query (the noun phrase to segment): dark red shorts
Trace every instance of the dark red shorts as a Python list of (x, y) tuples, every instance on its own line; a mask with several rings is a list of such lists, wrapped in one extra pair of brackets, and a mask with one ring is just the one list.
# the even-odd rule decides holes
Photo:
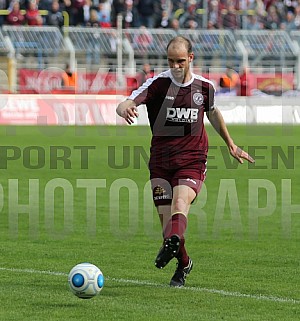
[(170, 204), (172, 201), (172, 192), (174, 187), (180, 185), (185, 185), (191, 187), (195, 191), (196, 195), (200, 192), (202, 184), (205, 179), (206, 168), (206, 164), (204, 162), (200, 167), (196, 168), (181, 168), (169, 170), (165, 168), (159, 168), (150, 169), (150, 174), (151, 184), (153, 196), (153, 200), (156, 206)]

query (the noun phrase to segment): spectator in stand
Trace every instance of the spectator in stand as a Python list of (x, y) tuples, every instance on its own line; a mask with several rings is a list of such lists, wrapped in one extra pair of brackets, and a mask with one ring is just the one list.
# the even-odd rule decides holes
[(99, 2), (98, 9), (98, 19), (99, 23), (102, 28), (110, 28), (111, 26), (111, 21), (110, 12), (107, 8), (107, 7), (104, 2)]
[(170, 16), (171, 18), (172, 14), (173, 5), (171, 0), (154, 0), (154, 10), (155, 20), (154, 27), (157, 28), (169, 28), (170, 20)]
[(197, 29), (199, 25), (197, 21), (195, 20), (197, 19), (191, 18), (187, 20), (184, 25), (184, 28), (192, 30), (196, 30)]
[(229, 3), (229, 4), (226, 9), (222, 10), (221, 15), (222, 13), (222, 27), (225, 29), (230, 29), (232, 30), (240, 28), (240, 24), (238, 15), (236, 10), (233, 4)]
[[(10, 2), (12, 1), (4, 0), (0, 0), (0, 10), (5, 10), (10, 6)], [(0, 15), (0, 27), (2, 26), (6, 19), (7, 18), (3, 15)], [(14, 1), (16, 0), (12, 0)]]
[(228, 0), (220, 0), (218, 1), (219, 3), (219, 9), (220, 13), (227, 8), (228, 2)]
[(12, 6), (11, 10), (10, 7), (8, 10), (10, 11), (6, 19), (7, 24), (16, 26), (21, 25), (23, 25), (25, 21), (25, 18), (20, 9), (20, 5), (19, 1), (14, 1), (12, 2)]
[(292, 11), (294, 14), (294, 8), (292, 9), (287, 9), (287, 8), (283, 3), (282, 1), (276, 0), (273, 4), (276, 8), (278, 15), (280, 16), (281, 20), (284, 20), (285, 17), (287, 12), (290, 11)]
[(209, 20), (207, 23), (207, 29), (209, 30), (213, 30), (218, 29), (214, 26), (216, 25), (213, 23), (214, 22)]
[(123, 28), (129, 28), (136, 27), (138, 26), (136, 9), (133, 5), (133, 0), (113, 0), (111, 8), (111, 22), (112, 26), (116, 26), (117, 22), (117, 17), (120, 13), (123, 17)]
[(248, 75), (250, 72), (249, 68), (248, 67), (244, 67), (240, 75), (240, 84), (238, 92), (237, 92), (239, 96), (247, 96), (248, 94)]
[(252, 1), (252, 3), (249, 3), (248, 6), (248, 10), (253, 10), (255, 11), (255, 15), (257, 15), (260, 22), (264, 20), (267, 15), (267, 14), (263, 0), (255, 0), (257, 1)]
[[(73, 20), (73, 24), (76, 26), (82, 26), (86, 22), (89, 20), (89, 9), (90, 11), (89, 5), (90, 1), (86, 0), (71, 0), (72, 5), (71, 6)], [(85, 5), (85, 9), (84, 7)]]
[(62, 12), (60, 8), (59, 1), (57, 0), (53, 0), (51, 8), (48, 12), (48, 14), (46, 17), (46, 24), (50, 26), (62, 27), (64, 23), (64, 18)]
[(173, 3), (173, 10), (174, 14), (178, 9), (185, 9), (187, 1), (188, 0), (176, 0), (172, 1)]
[(293, 12), (292, 11), (288, 11), (286, 15), (286, 19), (285, 21), (281, 23), (280, 28), (281, 29), (286, 31), (289, 32), (293, 30), (297, 30), (297, 27), (295, 21), (295, 16)]
[(124, 26), (125, 28), (129, 28), (133, 27), (137, 25), (136, 21), (136, 17), (134, 14), (133, 4), (133, 0), (126, 0), (125, 3), (124, 21)]
[(174, 18), (170, 21), (170, 28), (174, 30), (175, 32), (179, 33), (180, 29), (180, 24), (178, 19)]
[(147, 28), (153, 28), (154, 26), (154, 5), (153, 0), (136, 0), (138, 1), (137, 6), (138, 20), (139, 26), (144, 26)]
[(299, 6), (299, 1), (293, 0), (295, 1), (291, 0), (283, 0), (283, 4), (288, 12), (290, 11), (294, 13), (295, 13), (296, 8)]
[(239, 88), (240, 82), (240, 77), (236, 71), (230, 66), (228, 66), (227, 65), (225, 73), (220, 77), (219, 87), (220, 85), (220, 93), (224, 93), (233, 95), (237, 95), (237, 92)]
[(182, 28), (193, 29), (197, 29), (197, 28), (199, 25), (199, 17), (198, 17), (196, 12), (197, 8), (197, 2), (194, 0), (189, 0), (187, 4), (187, 7), (185, 13), (181, 15), (179, 19), (180, 25)]
[[(125, 13), (126, 9), (125, 10), (126, 2), (128, 1), (124, 0), (113, 0), (112, 3), (111, 10), (112, 8), (111, 15), (112, 24), (115, 28), (117, 21), (116, 22), (118, 14), (122, 14), (124, 18), (125, 17)], [(131, 16), (130, 24), (133, 19), (134, 18)], [(131, 6), (132, 4), (132, 0), (130, 0), (131, 2)], [(123, 19), (123, 23), (124, 21), (126, 19)]]
[[(20, 5), (20, 9), (22, 10), (26, 10), (27, 9), (29, 0), (20, 0), (18, 1)], [(12, 2), (11, 0), (10, 5)]]
[(154, 72), (151, 68), (150, 64), (148, 63), (144, 63), (142, 71), (137, 74), (137, 77), (138, 87), (142, 85), (146, 80), (153, 77), (154, 76)]
[(146, 54), (148, 50), (148, 48), (152, 45), (153, 39), (152, 35), (149, 31), (145, 26), (141, 26), (139, 30), (140, 31), (136, 33), (133, 40), (134, 46), (135, 47), (139, 49), (139, 51), (143, 51)]
[(168, 11), (164, 10), (161, 15), (160, 20), (156, 26), (158, 28), (171, 28), (171, 23)]
[(86, 27), (100, 27), (99, 17), (98, 14), (97, 10), (93, 9), (91, 9), (89, 15), (89, 19), (85, 24)]
[(208, 29), (218, 29), (219, 27), (220, 20), (219, 9), (219, 4), (217, 0), (213, 0), (208, 3), (208, 25)]
[(105, 10), (109, 11), (111, 14), (112, 6), (112, 0), (100, 0), (100, 2), (102, 2), (104, 6)]
[(247, 30), (260, 30), (264, 28), (264, 27), (263, 23), (259, 21), (259, 19), (257, 15), (248, 15), (247, 18), (247, 20), (245, 28)]
[(51, 0), (39, 0), (38, 5), (39, 9), (42, 10), (46, 10), (50, 11), (52, 9), (52, 5), (53, 1)]
[(274, 6), (275, 4), (275, 7), (277, 3), (280, 2), (282, 3), (282, 0), (263, 0), (266, 11), (268, 11), (270, 6)]
[(26, 23), (27, 21), (28, 26), (42, 26), (43, 24), (43, 19), (39, 12), (38, 7), (38, 3), (34, 0), (30, 0), (28, 3), (28, 7), (26, 11), (25, 17)]
[(77, 87), (77, 74), (76, 72), (71, 70), (70, 65), (67, 63), (65, 67), (65, 70), (62, 75), (62, 85), (63, 89), (71, 90), (75, 90)]
[(112, 2), (114, 1), (110, 0), (92, 0), (93, 4), (94, 7), (97, 8), (99, 7), (99, 4), (103, 4), (102, 5), (103, 10), (109, 13), (110, 14), (111, 14), (112, 6)]
[(295, 24), (298, 31), (300, 28), (300, 4), (299, 2), (299, 7), (298, 5), (295, 9)]
[(69, 22), (71, 26), (74, 25), (74, 18), (72, 5), (71, 0), (63, 0), (60, 2), (61, 8), (62, 11), (66, 11), (69, 17)]
[[(83, 5), (82, 8), (79, 8), (78, 15), (79, 20), (82, 21), (78, 24), (85, 26), (89, 23), (91, 22), (91, 13), (92, 9), (96, 9), (93, 5), (93, 4), (92, 0), (85, 0)], [(100, 20), (98, 18), (98, 16), (96, 20), (94, 16), (92, 19), (92, 21)]]
[(241, 5), (240, 2), (242, 1), (238, 0), (226, 0), (224, 1), (226, 5), (227, 8), (229, 5), (233, 5), (234, 9), (237, 11), (239, 10)]
[(267, 15), (265, 18), (264, 23), (265, 29), (270, 29), (275, 30), (279, 29), (281, 23), (281, 19), (279, 15), (275, 6), (270, 6), (267, 11)]

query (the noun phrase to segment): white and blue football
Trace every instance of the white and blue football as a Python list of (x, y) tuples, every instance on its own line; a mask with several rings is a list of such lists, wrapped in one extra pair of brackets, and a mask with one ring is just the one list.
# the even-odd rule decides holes
[(99, 268), (95, 265), (90, 263), (80, 263), (73, 267), (70, 272), (68, 276), (68, 281), (71, 292), (78, 297), (84, 299), (89, 299), (99, 294), (102, 289), (104, 285), (104, 278), (103, 274)]

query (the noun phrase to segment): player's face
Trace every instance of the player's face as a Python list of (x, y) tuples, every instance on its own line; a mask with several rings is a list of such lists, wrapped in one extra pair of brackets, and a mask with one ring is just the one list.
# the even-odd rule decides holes
[(193, 53), (188, 54), (186, 47), (180, 44), (178, 45), (174, 45), (169, 46), (167, 54), (169, 67), (170, 67), (172, 74), (176, 81), (183, 83), (189, 81), (191, 76), (190, 71), (190, 63), (193, 59)]

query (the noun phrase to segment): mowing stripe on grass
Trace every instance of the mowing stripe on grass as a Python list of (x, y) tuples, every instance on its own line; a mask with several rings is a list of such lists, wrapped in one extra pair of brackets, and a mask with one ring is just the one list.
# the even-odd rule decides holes
[[(296, 304), (300, 304), (300, 300), (292, 299), (293, 298), (278, 297), (271, 295), (269, 296), (257, 294), (257, 295), (252, 294), (248, 294), (237, 292), (232, 292), (223, 290), (203, 288), (199, 287), (187, 287), (189, 286), (178, 289), (179, 290), (191, 291), (198, 292), (205, 292), (213, 294), (218, 294), (224, 296), (228, 296), (242, 298), (248, 298), (257, 300), (261, 300), (275, 302), (289, 303)], [(25, 269), (11, 268), (0, 267), (0, 271), (7, 271), (21, 273), (41, 274), (57, 276), (64, 276), (64, 277), (68, 276), (68, 273), (51, 271), (45, 270)], [(106, 276), (106, 280), (109, 280), (113, 282), (149, 286), (165, 288), (170, 288), (169, 286), (147, 281), (118, 278)]]

